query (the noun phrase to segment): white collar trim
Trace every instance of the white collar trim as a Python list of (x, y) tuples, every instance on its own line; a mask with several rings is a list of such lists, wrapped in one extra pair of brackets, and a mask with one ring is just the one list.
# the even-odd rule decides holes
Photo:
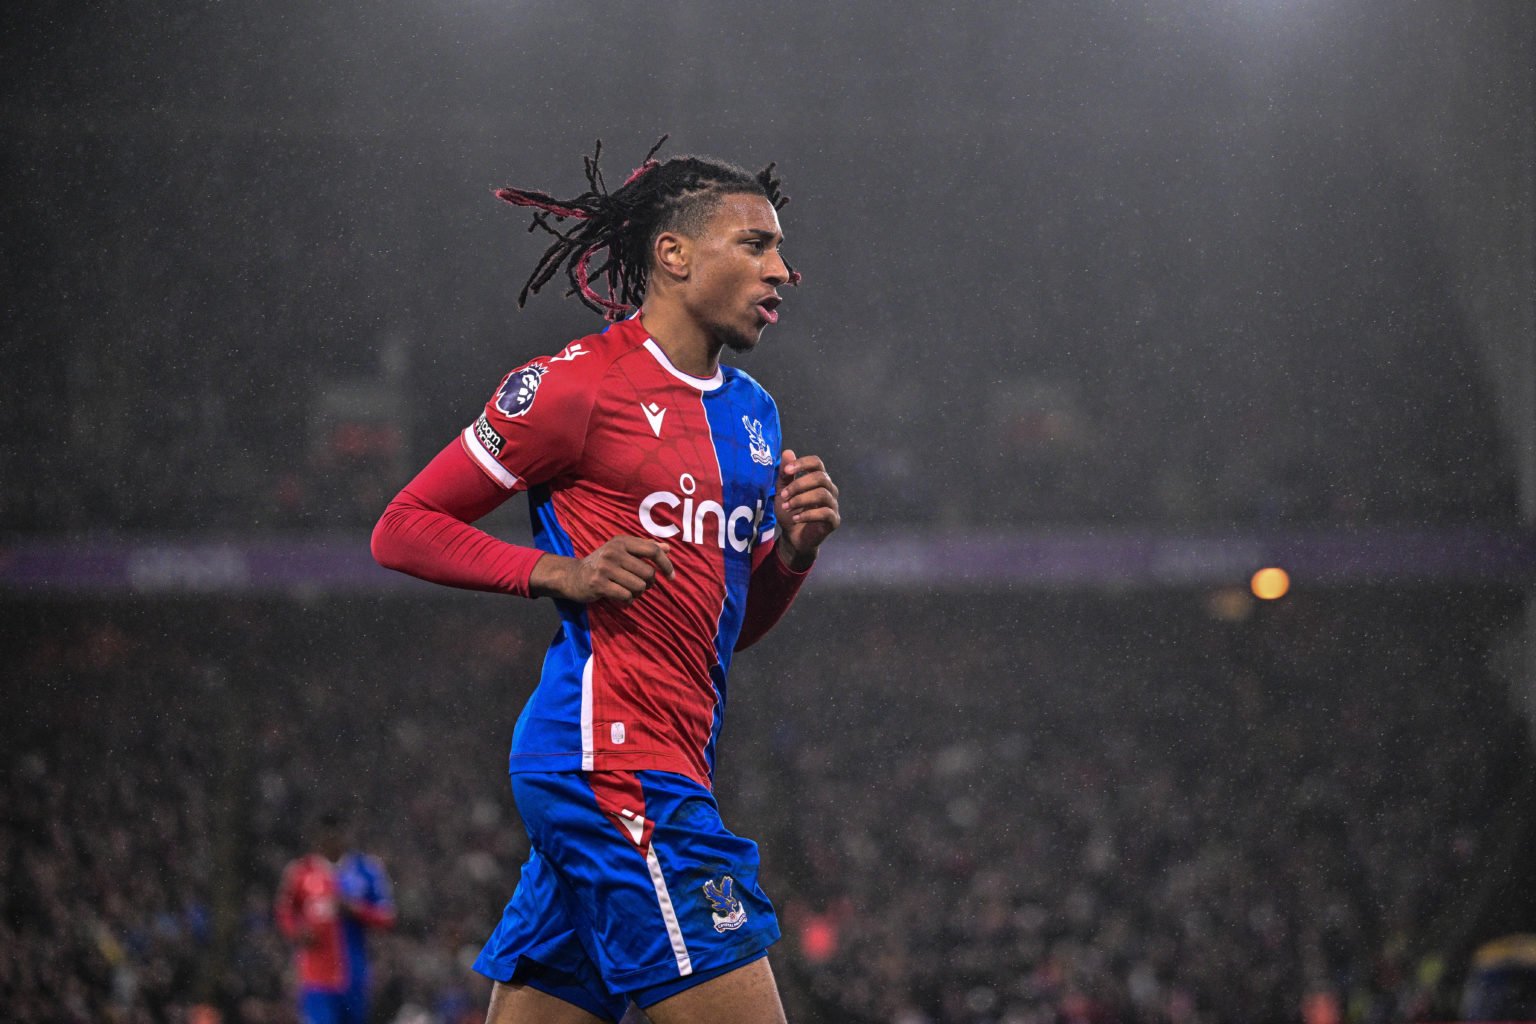
[(692, 387), (702, 392), (710, 392), (720, 387), (723, 382), (723, 372), (719, 367), (711, 378), (696, 377), (685, 373), (676, 368), (658, 344), (648, 336), (644, 342), (644, 346), (667, 372)]

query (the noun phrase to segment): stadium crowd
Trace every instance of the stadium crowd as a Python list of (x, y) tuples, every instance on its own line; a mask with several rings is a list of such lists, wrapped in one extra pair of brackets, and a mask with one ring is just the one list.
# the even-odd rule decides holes
[[(1453, 1017), (1458, 965), (1483, 925), (1480, 880), (1505, 870), (1534, 767), (1525, 729), (1485, 664), (1492, 626), (1512, 610), (1494, 594), (1305, 593), (1262, 607), (1186, 592), (1110, 597), (816, 593), (813, 588), (777, 634), (737, 661), (718, 783), (727, 822), (759, 840), (786, 937), (774, 953), (792, 1020), (892, 1024), (1185, 1024), (1343, 1019), (1354, 1024)], [(502, 775), (510, 727), (540, 655), (547, 619), (493, 598), (398, 599), (66, 602), (9, 606), (4, 655), (16, 681), (0, 747), (0, 985), (9, 1021), (282, 1024), (294, 1020), (288, 950), (272, 926), (271, 901), (283, 863), (304, 849), (316, 813), (343, 807), (395, 880), (401, 927), (374, 940), (377, 1021), (464, 1024), (481, 1019), (487, 988), (467, 967), (510, 891), (526, 844)]]

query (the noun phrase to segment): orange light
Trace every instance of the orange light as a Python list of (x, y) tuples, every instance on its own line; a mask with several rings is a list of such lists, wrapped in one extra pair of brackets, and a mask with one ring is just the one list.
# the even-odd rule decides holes
[(1259, 570), (1251, 577), (1251, 591), (1260, 600), (1275, 600), (1285, 596), (1288, 592), (1290, 585), (1290, 577), (1286, 571), (1277, 567), (1267, 567)]
[(1246, 620), (1251, 613), (1254, 605), (1253, 598), (1239, 587), (1223, 587), (1208, 596), (1206, 602), (1207, 613), (1213, 618), (1219, 621), (1234, 623)]

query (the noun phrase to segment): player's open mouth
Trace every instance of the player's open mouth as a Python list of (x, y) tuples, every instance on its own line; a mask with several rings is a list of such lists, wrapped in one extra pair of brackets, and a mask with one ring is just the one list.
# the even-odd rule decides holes
[(771, 295), (758, 301), (756, 307), (762, 320), (767, 324), (773, 324), (777, 323), (779, 316), (776, 309), (782, 300), (778, 295)]

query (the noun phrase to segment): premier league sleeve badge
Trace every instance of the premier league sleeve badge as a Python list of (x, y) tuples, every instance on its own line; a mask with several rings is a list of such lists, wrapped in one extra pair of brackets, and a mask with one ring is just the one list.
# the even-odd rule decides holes
[(499, 389), (494, 399), (495, 407), (510, 419), (525, 415), (532, 407), (543, 376), (549, 371), (544, 363), (534, 362), (510, 374)]

